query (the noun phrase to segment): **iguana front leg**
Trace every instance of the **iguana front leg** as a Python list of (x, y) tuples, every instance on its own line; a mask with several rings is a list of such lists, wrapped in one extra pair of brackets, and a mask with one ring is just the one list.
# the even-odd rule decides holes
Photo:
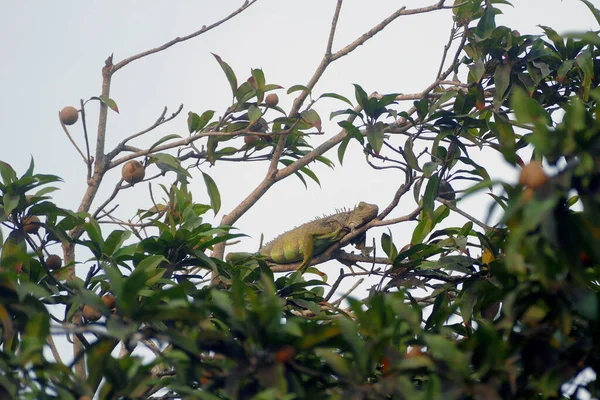
[(304, 235), (301, 241), (302, 245), (302, 255), (303, 257), (302, 262), (297, 269), (302, 275), (310, 265), (315, 252), (322, 253), (327, 248), (337, 242), (349, 232), (349, 229), (337, 226), (333, 223), (329, 223), (329, 227), (334, 228), (335, 226), (335, 230), (331, 231), (326, 230), (323, 232)]

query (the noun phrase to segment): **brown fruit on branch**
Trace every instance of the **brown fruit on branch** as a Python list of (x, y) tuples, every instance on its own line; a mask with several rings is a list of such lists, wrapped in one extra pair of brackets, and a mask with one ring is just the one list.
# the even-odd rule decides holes
[(59, 118), (61, 122), (65, 125), (72, 125), (76, 123), (78, 119), (78, 111), (74, 107), (68, 106), (62, 109), (59, 113)]
[(40, 224), (40, 221), (38, 217), (34, 215), (31, 215), (24, 220), (24, 224), (23, 228), (26, 233), (34, 234), (38, 232), (40, 227), (39, 222)]
[(116, 308), (116, 299), (114, 295), (110, 294), (105, 294), (101, 299), (104, 305), (110, 310)]
[(56, 254), (52, 254), (45, 261), (48, 268), (48, 269), (52, 270), (56, 270), (61, 268), (62, 264), (62, 262), (61, 258), (57, 255)]
[(267, 95), (265, 99), (265, 104), (266, 102), (267, 107), (276, 107), (279, 101), (278, 95), (274, 93), (270, 93), (272, 94)]
[(286, 363), (292, 360), (293, 360), (296, 355), (296, 351), (294, 347), (288, 345), (283, 347), (275, 353), (275, 361), (278, 363)]
[(82, 314), (85, 318), (86, 320), (94, 322), (98, 320), (102, 317), (102, 314), (91, 306), (85, 304), (82, 310)]
[(542, 167), (542, 162), (534, 160), (523, 168), (520, 173), (519, 182), (520, 184), (528, 187), (534, 190), (544, 185), (548, 181), (548, 177), (544, 171)]
[(122, 178), (127, 182), (133, 184), (137, 183), (143, 180), (145, 176), (145, 169), (141, 162), (134, 160), (130, 160), (123, 166), (122, 171)]

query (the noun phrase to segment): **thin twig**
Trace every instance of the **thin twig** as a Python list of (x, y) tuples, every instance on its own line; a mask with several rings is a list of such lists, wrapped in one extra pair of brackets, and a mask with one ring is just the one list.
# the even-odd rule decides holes
[(114, 73), (133, 61), (140, 59), (149, 55), (157, 53), (166, 49), (174, 45), (191, 39), (215, 28), (242, 12), (258, 1), (259, 0), (246, 0), (242, 6), (224, 18), (208, 26), (204, 25), (201, 29), (186, 36), (182, 37), (178, 37), (160, 46), (125, 59), (114, 65), (112, 72)]
[(64, 123), (60, 120), (60, 111), (59, 113), (59, 120), (64, 131), (68, 138), (79, 153), (83, 159), (84, 163), (88, 164), (88, 160), (85, 156), (72, 137)]
[(326, 56), (331, 55), (332, 51), (332, 47), (336, 29), (343, 1), (344, 0), (338, 0), (337, 2), (335, 11), (332, 20), (331, 28), (327, 44), (326, 51)]
[(344, 293), (337, 299), (330, 304), (334, 305), (338, 305), (354, 291), (358, 286), (364, 282), (364, 278), (360, 278), (362, 279), (357, 280), (349, 290)]
[(58, 351), (52, 335), (50, 333), (47, 338), (48, 343), (52, 353), (55, 359), (57, 364), (64, 365), (59, 352)]
[(448, 208), (453, 211), (461, 215), (480, 227), (486, 232), (492, 231), (492, 227), (489, 226), (455, 206), (455, 204), (451, 201), (446, 200), (438, 197), (436, 200), (442, 203)]
[(84, 138), (86, 146), (87, 162), (87, 180), (88, 184), (92, 175), (92, 167), (93, 159), (91, 156), (90, 152), (89, 139), (87, 131), (87, 126), (85, 112), (85, 104), (83, 100), (84, 99), (80, 99), (81, 110), (82, 122), (84, 134)]

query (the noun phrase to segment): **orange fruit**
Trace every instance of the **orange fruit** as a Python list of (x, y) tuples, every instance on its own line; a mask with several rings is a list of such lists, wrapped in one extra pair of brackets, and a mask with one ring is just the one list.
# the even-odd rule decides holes
[(78, 119), (78, 110), (75, 108), (71, 106), (65, 106), (59, 113), (59, 118), (61, 122), (65, 125), (72, 125), (76, 123)]
[(542, 165), (540, 161), (535, 160), (521, 169), (519, 180), (520, 184), (532, 189), (536, 189), (544, 185), (548, 181), (548, 177), (544, 171)]
[(145, 169), (142, 163), (136, 160), (130, 160), (123, 166), (122, 171), (122, 179), (131, 184), (137, 183), (143, 180), (145, 176)]
[(272, 94), (267, 95), (265, 99), (265, 104), (266, 102), (267, 107), (276, 107), (279, 101), (278, 95), (274, 93), (270, 93)]

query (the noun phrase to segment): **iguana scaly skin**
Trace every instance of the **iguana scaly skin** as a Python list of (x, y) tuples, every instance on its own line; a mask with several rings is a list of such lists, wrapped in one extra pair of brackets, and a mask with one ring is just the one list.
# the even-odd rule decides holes
[[(267, 260), (277, 264), (288, 264), (303, 261), (297, 269), (303, 272), (310, 264), (314, 256), (321, 254), (333, 244), (341, 240), (345, 235), (375, 218), (378, 213), (378, 206), (361, 202), (354, 209), (319, 218), (299, 226), (284, 233), (262, 247), (258, 253), (267, 257)], [(235, 253), (230, 253), (226, 259), (230, 260), (236, 258)]]

